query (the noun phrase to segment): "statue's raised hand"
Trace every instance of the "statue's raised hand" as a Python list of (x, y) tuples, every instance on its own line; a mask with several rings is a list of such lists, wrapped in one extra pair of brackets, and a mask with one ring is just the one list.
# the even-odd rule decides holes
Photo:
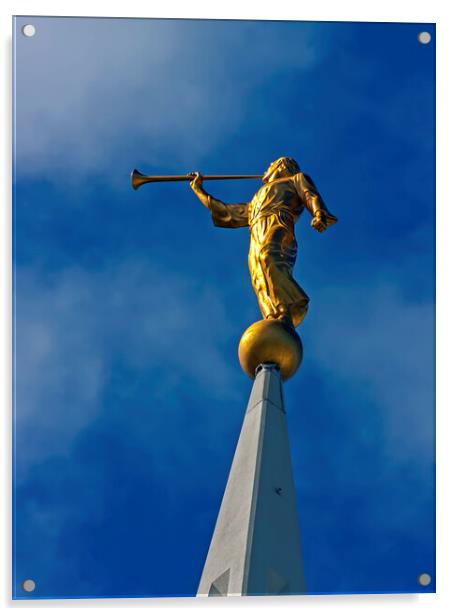
[(322, 210), (317, 210), (319, 211), (316, 211), (311, 222), (311, 226), (319, 232), (322, 232), (326, 230), (328, 226), (328, 223), (326, 215)]
[(192, 178), (190, 185), (191, 189), (196, 193), (199, 192), (202, 187), (203, 182), (203, 178), (199, 171), (197, 171), (190, 174), (189, 174)]

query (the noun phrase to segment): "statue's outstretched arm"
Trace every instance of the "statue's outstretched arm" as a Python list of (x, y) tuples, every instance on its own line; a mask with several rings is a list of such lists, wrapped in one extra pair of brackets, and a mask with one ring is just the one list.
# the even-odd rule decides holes
[(317, 231), (322, 232), (329, 226), (337, 222), (337, 218), (329, 212), (319, 192), (311, 178), (307, 174), (299, 173), (294, 176), (294, 180), (299, 196), (312, 216), (312, 220), (311, 224)]
[(190, 184), (191, 188), (205, 207), (211, 211), (213, 222), (215, 226), (233, 228), (248, 226), (248, 221), (249, 203), (227, 204), (207, 193), (202, 186), (203, 179), (200, 173), (196, 172), (193, 179)]

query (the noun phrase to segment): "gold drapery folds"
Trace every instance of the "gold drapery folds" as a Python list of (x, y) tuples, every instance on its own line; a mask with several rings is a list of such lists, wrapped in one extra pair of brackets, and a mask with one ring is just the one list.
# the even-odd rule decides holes
[(313, 181), (308, 175), (301, 172), (295, 160), (289, 157), (282, 157), (270, 164), (263, 177), (263, 184), (255, 194), (250, 202), (231, 204), (226, 204), (205, 192), (202, 186), (203, 179), (197, 172), (190, 186), (202, 202), (211, 212), (213, 222), (216, 226), (228, 228), (250, 227), (250, 245), (248, 262), (252, 285), (256, 294), (263, 319), (281, 319), (292, 324), (294, 327), (298, 326), (306, 315), (309, 298), (293, 277), (293, 269), (297, 254), (297, 245), (294, 228), (296, 222), (306, 208), (312, 217), (312, 227), (321, 233), (338, 220), (329, 212)]

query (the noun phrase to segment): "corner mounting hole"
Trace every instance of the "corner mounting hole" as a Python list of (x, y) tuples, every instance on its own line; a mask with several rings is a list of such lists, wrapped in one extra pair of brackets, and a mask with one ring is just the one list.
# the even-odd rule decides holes
[(35, 35), (36, 31), (35, 27), (31, 24), (26, 24), (28, 25), (24, 25), (21, 30), (24, 36), (28, 37), (32, 37)]
[(418, 33), (418, 41), (422, 44), (428, 44), (431, 40), (431, 36), (429, 32), (425, 31)]
[(26, 579), (22, 584), (22, 587), (24, 591), (28, 592), (32, 592), (35, 590), (36, 586), (36, 584), (34, 580), (30, 579)]
[(423, 573), (419, 575), (418, 579), (418, 583), (422, 586), (428, 586), (431, 582), (431, 577), (430, 575), (426, 573)]

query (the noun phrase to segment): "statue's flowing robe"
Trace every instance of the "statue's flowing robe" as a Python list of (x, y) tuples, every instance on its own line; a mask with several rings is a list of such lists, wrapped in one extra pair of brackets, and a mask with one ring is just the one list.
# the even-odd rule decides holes
[(221, 227), (235, 228), (249, 226), (250, 230), (250, 247), (248, 261), (252, 284), (258, 299), (259, 307), (264, 318), (278, 318), (289, 314), (295, 327), (301, 322), (307, 311), (309, 298), (292, 276), (297, 253), (297, 244), (294, 231), (295, 223), (305, 208), (314, 216), (319, 209), (326, 214), (328, 226), (338, 220), (329, 213), (315, 185), (308, 175), (299, 173), (291, 177), (281, 178), (265, 184), (257, 191), (250, 203), (226, 204), (210, 196), (210, 208), (214, 225)]

